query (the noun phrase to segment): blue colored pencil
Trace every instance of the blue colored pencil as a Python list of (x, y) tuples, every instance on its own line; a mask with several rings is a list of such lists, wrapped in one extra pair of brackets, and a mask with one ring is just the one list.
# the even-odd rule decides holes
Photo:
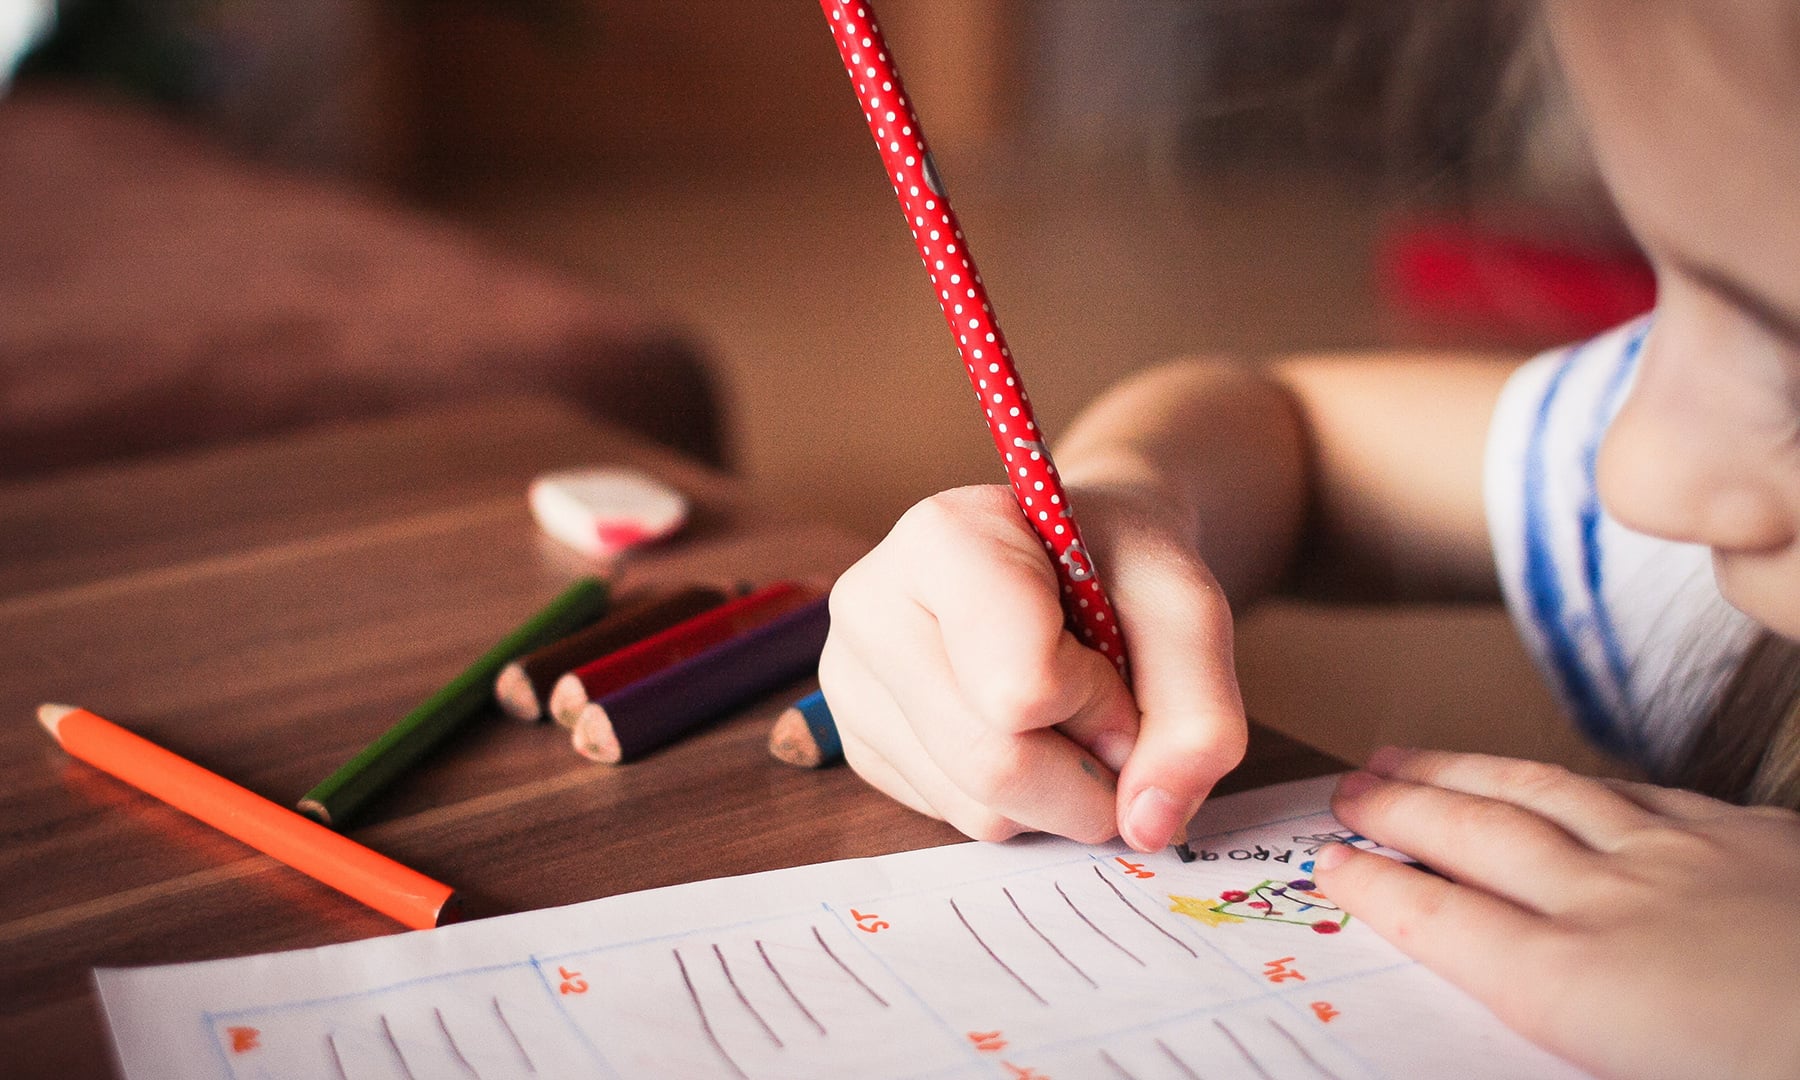
[(823, 596), (751, 630), (591, 702), (582, 709), (573, 727), (572, 740), (577, 751), (595, 760), (618, 764), (658, 749), (739, 706), (815, 672), (829, 626), (827, 599)]

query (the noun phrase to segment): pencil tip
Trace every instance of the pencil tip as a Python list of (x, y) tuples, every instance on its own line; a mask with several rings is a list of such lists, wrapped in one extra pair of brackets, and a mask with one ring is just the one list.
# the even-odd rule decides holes
[(801, 710), (797, 707), (790, 707), (782, 712), (770, 731), (769, 750), (773, 757), (787, 764), (805, 768), (815, 768), (822, 764), (822, 754)]
[(1182, 863), (1189, 863), (1195, 861), (1198, 857), (1186, 840), (1183, 840), (1175, 845), (1176, 854)]
[(320, 801), (310, 798), (305, 798), (296, 803), (296, 808), (300, 813), (324, 826), (332, 827), (331, 813), (327, 807)]
[(592, 760), (606, 764), (618, 764), (622, 759), (622, 748), (615, 729), (605, 710), (596, 704), (591, 703), (582, 708), (571, 732), (572, 745), (579, 754)]
[(533, 722), (543, 719), (543, 711), (532, 683), (522, 664), (516, 661), (503, 667), (495, 681), (495, 699), (507, 714), (522, 721)]
[(58, 727), (62, 719), (76, 710), (73, 706), (51, 703), (44, 703), (39, 706), (37, 712), (37, 718), (40, 724), (54, 737), (58, 737)]

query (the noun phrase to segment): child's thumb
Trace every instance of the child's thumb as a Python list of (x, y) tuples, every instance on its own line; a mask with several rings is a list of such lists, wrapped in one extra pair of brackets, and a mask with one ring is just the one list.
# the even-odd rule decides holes
[(1141, 719), (1137, 742), (1120, 773), (1118, 791), (1119, 828), (1123, 838), (1139, 851), (1152, 851), (1184, 837), (1185, 826), (1216, 782), (1242, 759), (1247, 743), (1247, 727), (1235, 674), (1231, 614), (1224, 594), (1202, 565), (1187, 559), (1157, 559), (1138, 564), (1113, 587), (1132, 668), (1132, 683)]

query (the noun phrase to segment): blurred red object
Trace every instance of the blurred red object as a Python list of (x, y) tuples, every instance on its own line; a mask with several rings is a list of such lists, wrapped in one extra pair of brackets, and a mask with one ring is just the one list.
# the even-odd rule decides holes
[(1653, 272), (1641, 254), (1632, 249), (1595, 249), (1560, 245), (1550, 237), (1504, 233), (1465, 223), (1408, 221), (1390, 228), (1377, 249), (1377, 267), (1383, 297), (1392, 307), (1414, 318), (1464, 326), (1523, 341), (1562, 340), (1588, 337), (1640, 315), (1654, 306), (1656, 287)]

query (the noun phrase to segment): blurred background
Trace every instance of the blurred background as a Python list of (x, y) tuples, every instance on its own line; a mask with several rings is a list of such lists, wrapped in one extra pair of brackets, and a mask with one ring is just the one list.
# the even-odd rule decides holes
[[(0, 106), (0, 476), (18, 477), (475, 393), (549, 391), (734, 472), (763, 499), (876, 539), (908, 504), (940, 487), (999, 480), (990, 445), (818, 10), (813, 0), (63, 0), (0, 0), (0, 64), (19, 68)], [(1514, 0), (881, 0), (879, 12), (1045, 426), (1053, 437), (1102, 388), (1137, 368), (1182, 355), (1267, 356), (1402, 349), (1493, 353), (1499, 362), (1621, 322), (1651, 303), (1649, 274), (1615, 223), (1528, 5)], [(1253, 714), (1352, 757), (1389, 739), (1518, 752), (1602, 768), (1561, 726), (1497, 607), (1369, 610), (1285, 602), (1259, 610), (1243, 626), (1243, 676)], [(67, 440), (72, 420), (113, 434)]]

